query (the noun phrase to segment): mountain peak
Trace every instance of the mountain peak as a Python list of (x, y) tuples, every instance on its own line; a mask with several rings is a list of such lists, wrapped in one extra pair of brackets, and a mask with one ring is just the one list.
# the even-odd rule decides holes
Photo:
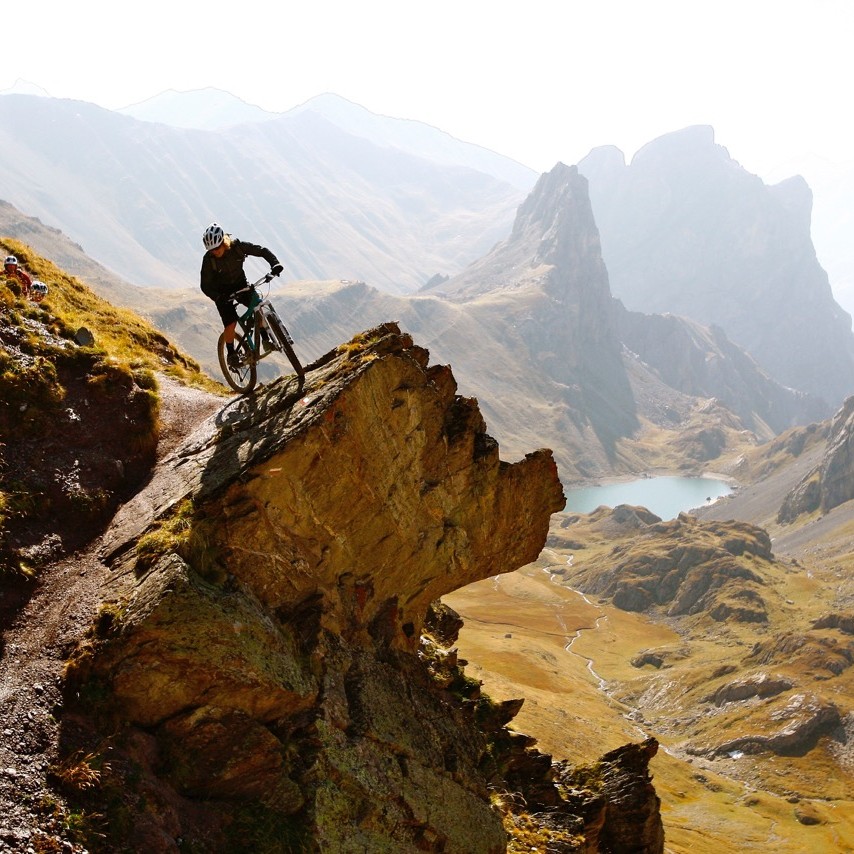
[(716, 144), (714, 128), (708, 125), (694, 125), (662, 135), (647, 143), (638, 150), (632, 159), (632, 165), (640, 165), (649, 159), (695, 157), (699, 151), (715, 151), (717, 157), (729, 160), (729, 154), (725, 148)]
[(568, 166), (559, 162), (552, 170), (542, 175), (534, 189), (518, 210), (510, 240), (537, 237), (539, 244), (534, 255), (540, 263), (558, 263), (560, 254), (568, 250), (567, 242), (573, 243), (580, 230), (595, 231), (587, 190), (587, 181), (579, 172), (577, 166)]
[(0, 95), (18, 94), (31, 95), (42, 97), (51, 97), (49, 93), (43, 88), (37, 84), (18, 77), (12, 86), (4, 90), (0, 90)]
[(628, 309), (648, 313), (669, 312), (723, 328), (731, 341), (748, 351), (768, 374), (783, 385), (823, 397), (829, 410), (854, 390), (854, 343), (850, 318), (835, 303), (826, 272), (819, 265), (810, 235), (811, 192), (799, 178), (771, 187), (742, 167), (715, 139), (713, 128), (700, 124), (661, 136), (641, 148), (624, 170), (582, 168), (590, 183), (590, 193), (612, 290)]
[(117, 111), (142, 121), (157, 122), (175, 127), (216, 130), (243, 123), (265, 121), (276, 118), (281, 114), (269, 112), (245, 101), (229, 92), (212, 87), (183, 91), (169, 89), (141, 102), (130, 105)]
[(617, 435), (626, 435), (636, 428), (635, 406), (621, 357), (621, 346), (614, 332), (610, 289), (588, 193), (588, 184), (577, 168), (559, 162), (550, 172), (543, 174), (526, 200), (519, 207), (510, 237), (454, 278), (437, 286), (437, 290), (460, 299), (501, 298), (508, 300), (507, 313), (520, 315), (516, 326), (540, 371), (560, 385), (568, 405), (583, 411), (604, 447), (609, 448)]

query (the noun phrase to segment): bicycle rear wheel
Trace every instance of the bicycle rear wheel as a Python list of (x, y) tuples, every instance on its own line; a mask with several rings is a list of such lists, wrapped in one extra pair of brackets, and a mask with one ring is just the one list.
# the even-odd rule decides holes
[(299, 379), (304, 380), (305, 372), (293, 348), (292, 340), (283, 323), (275, 312), (270, 312), (267, 318), (269, 327), (273, 333), (282, 352), (284, 352), (294, 369)]
[(244, 336), (240, 333), (236, 333), (234, 340), (234, 350), (235, 358), (233, 364), (229, 366), (225, 337), (225, 331), (219, 337), (217, 349), (219, 365), (228, 385), (234, 390), (240, 393), (247, 394), (253, 390), (257, 381), (257, 367), (254, 355), (244, 341)]

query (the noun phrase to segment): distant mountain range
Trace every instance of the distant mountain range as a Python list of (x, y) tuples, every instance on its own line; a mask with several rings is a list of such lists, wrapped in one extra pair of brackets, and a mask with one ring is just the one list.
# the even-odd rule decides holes
[(631, 310), (655, 313), (668, 312), (720, 327), (782, 384), (820, 395), (834, 408), (854, 389), (854, 343), (850, 316), (835, 302), (826, 272), (820, 267), (810, 236), (811, 192), (802, 178), (792, 178), (770, 187), (744, 169), (716, 141), (711, 127), (697, 126), (663, 136), (643, 146), (628, 165), (617, 148), (596, 148), (578, 166), (589, 179), (591, 199), (613, 294)]
[[(471, 372), (459, 372), (494, 401), (509, 376), (503, 368), (490, 385), (483, 352), (529, 364), (514, 380), (533, 372), (561, 386), (543, 390), (543, 401), (566, 399), (572, 417), (552, 409), (555, 436), (591, 430), (606, 449), (632, 431), (639, 413), (630, 400), (631, 375), (621, 376), (623, 336), (632, 336), (631, 350), (682, 394), (718, 396), (761, 432), (779, 430), (808, 413), (829, 414), (854, 387), (854, 343), (848, 315), (836, 304), (810, 241), (809, 189), (797, 178), (769, 187), (733, 161), (707, 128), (690, 128), (650, 142), (628, 165), (617, 149), (596, 149), (578, 166), (581, 174), (566, 180), (562, 163), (530, 197), (523, 185), (537, 177), (513, 161), (454, 139), (428, 125), (377, 116), (337, 96), (321, 96), (283, 115), (270, 115), (214, 89), (195, 93), (169, 93), (129, 109), (146, 120), (77, 102), (15, 93), (0, 97), (0, 185), (16, 208), (69, 235), (82, 251), (131, 284), (175, 288), (183, 312), (193, 301), (202, 251), (200, 233), (215, 218), (236, 236), (266, 244), (279, 255), (289, 280), (346, 282), (337, 297), (324, 290), (323, 317), (339, 317), (338, 300), (346, 307), (347, 332), (334, 323), (317, 333), (330, 346), (371, 322), (408, 318), (417, 332), (438, 343), (449, 330), (466, 331), (441, 354), (454, 362), (470, 360)], [(748, 351), (768, 380), (824, 399), (823, 409), (730, 376), (732, 345)], [(661, 326), (680, 347), (661, 348), (630, 317), (632, 313), (683, 314), (704, 328)], [(196, 355), (179, 324), (175, 299), (143, 300), (148, 316), (160, 312), (164, 329)], [(202, 347), (211, 334), (209, 305), (201, 300), (197, 322), (187, 320)], [(707, 354), (676, 375), (665, 362), (684, 353), (683, 344)], [(438, 296), (441, 300), (392, 305), (381, 294)], [(472, 341), (484, 341), (481, 331), (498, 338), (474, 358), (465, 351)], [(610, 310), (612, 292), (627, 306), (628, 317)], [(316, 300), (309, 312), (290, 306), (303, 319), (318, 311)], [(525, 429), (509, 411), (500, 419)], [(613, 464), (598, 456), (590, 471)], [(549, 313), (541, 302), (563, 307)]]
[[(26, 95), (0, 96), (0, 181), (6, 201), (66, 233), (102, 263), (135, 284), (183, 287), (196, 284), (202, 251), (200, 234), (213, 219), (237, 236), (272, 247), (293, 279), (351, 278), (364, 280), (391, 292), (413, 292), (437, 274), (451, 275), (479, 256), (504, 235), (525, 192), (500, 177), (464, 164), (478, 158), (474, 147), (458, 142), (459, 163), (449, 163), (455, 145), (449, 136), (423, 126), (411, 131), (422, 153), (377, 143), (343, 129), (308, 107), (268, 121), (243, 123), (222, 131), (186, 129), (137, 119), (81, 102)], [(483, 150), (484, 169), (501, 162), (518, 177), (522, 166)], [(431, 159), (423, 153), (432, 134), (442, 159)], [(375, 117), (375, 124), (387, 120), (401, 138), (401, 122)]]
[[(506, 157), (473, 144), (460, 141), (442, 131), (420, 122), (379, 116), (337, 95), (324, 93), (284, 113), (269, 112), (220, 89), (207, 88), (181, 92), (170, 90), (117, 111), (123, 115), (180, 129), (218, 131), (249, 123), (268, 122), (287, 117), (293, 118), (301, 112), (312, 112), (349, 134), (373, 142), (382, 148), (393, 147), (438, 163), (465, 166), (491, 175), (522, 191), (519, 201), (533, 187), (537, 176), (533, 170)], [(846, 163), (831, 163), (805, 155), (780, 165), (762, 178), (770, 185), (799, 174), (805, 177), (815, 197), (812, 221), (812, 235), (821, 265), (827, 271), (837, 301), (850, 313), (854, 314), (854, 251), (849, 237), (854, 216), (854, 159)], [(130, 277), (142, 282), (158, 281), (166, 285), (177, 277), (155, 266), (150, 272), (136, 267)], [(21, 94), (49, 97), (46, 91), (34, 83), (18, 80), (13, 86), (0, 92), (0, 96)], [(36, 215), (63, 226), (70, 235), (74, 232), (48, 215), (48, 210), (29, 207), (23, 198), (11, 198), (5, 190), (3, 197)], [(93, 252), (96, 244), (82, 235), (76, 235)]]
[[(781, 387), (723, 334), (679, 318), (626, 312), (611, 296), (585, 180), (575, 167), (560, 165), (542, 177), (520, 209), (509, 235), (461, 274), (414, 295), (392, 295), (356, 281), (284, 283), (272, 295), (296, 340), (303, 361), (311, 361), (363, 329), (393, 318), (421, 344), (429, 348), (433, 362), (452, 365), (463, 395), (477, 397), (490, 429), (510, 457), (532, 446), (553, 447), (563, 477), (570, 481), (644, 469), (651, 465), (700, 466), (747, 438), (746, 427), (762, 440), (787, 427), (821, 417), (824, 411), (817, 400)], [(82, 253), (50, 229), (7, 206), (0, 206), (0, 232), (12, 231), (98, 282), (98, 291), (138, 310), (215, 374), (214, 347), (219, 323), (211, 303), (199, 293), (143, 289), (110, 281), (96, 265), (86, 266)], [(670, 440), (641, 438), (642, 424)]]
[(491, 175), (525, 192), (531, 189), (537, 178), (535, 171), (511, 159), (476, 145), (461, 141), (438, 129), (417, 121), (380, 116), (340, 96), (330, 93), (319, 95), (285, 113), (268, 112), (215, 87), (187, 92), (169, 91), (118, 111), (138, 119), (157, 122), (177, 127), (210, 130), (223, 130), (243, 123), (270, 121), (312, 112), (349, 134), (369, 141), (383, 148), (392, 148), (450, 166), (461, 166)]

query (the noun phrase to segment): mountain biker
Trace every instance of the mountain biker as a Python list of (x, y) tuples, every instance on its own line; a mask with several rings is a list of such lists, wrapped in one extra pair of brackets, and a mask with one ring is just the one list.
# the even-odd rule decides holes
[(31, 277), (22, 269), (18, 265), (17, 257), (13, 255), (10, 255), (5, 258), (4, 265), (4, 272), (6, 277), (16, 280), (20, 283), (24, 297), (28, 297), (32, 281)]
[(283, 267), (273, 253), (265, 247), (239, 240), (226, 233), (220, 225), (214, 222), (204, 230), (203, 243), (206, 249), (200, 272), (200, 287), (203, 293), (214, 301), (224, 326), (228, 362), (232, 367), (235, 359), (234, 346), (235, 329), (237, 321), (236, 301), (248, 307), (251, 297), (251, 292), (235, 293), (248, 286), (247, 279), (242, 265), (248, 255), (264, 258), (270, 265), (272, 275), (277, 276), (283, 271)]

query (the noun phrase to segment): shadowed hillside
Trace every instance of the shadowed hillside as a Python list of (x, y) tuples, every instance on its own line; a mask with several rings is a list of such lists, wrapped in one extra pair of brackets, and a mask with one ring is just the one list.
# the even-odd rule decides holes
[(781, 384), (822, 396), (830, 412), (854, 389), (854, 338), (849, 315), (834, 301), (825, 271), (820, 267), (810, 238), (811, 192), (802, 178), (792, 178), (770, 188), (731, 159), (725, 148), (715, 144), (711, 127), (693, 127), (661, 137), (641, 148), (628, 166), (617, 148), (594, 149), (578, 166), (590, 182), (590, 194), (613, 292), (630, 310), (676, 314), (721, 327), (731, 340), (751, 354), (765, 371)]

